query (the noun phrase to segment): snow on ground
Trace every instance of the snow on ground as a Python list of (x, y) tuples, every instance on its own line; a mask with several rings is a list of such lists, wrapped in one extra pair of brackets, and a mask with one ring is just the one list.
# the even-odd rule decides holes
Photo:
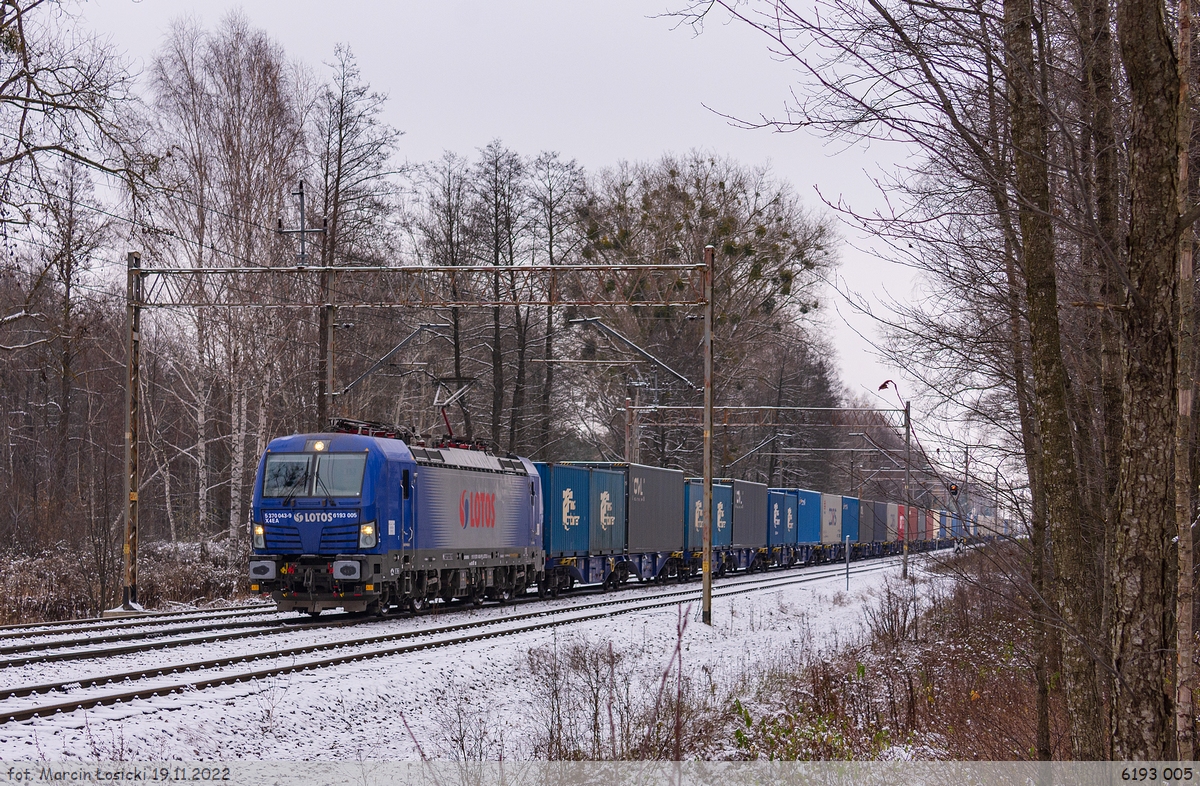
[[(528, 665), (529, 650), (587, 639), (627, 654), (646, 675), (661, 674), (674, 655), (682, 608), (675, 605), (444, 648), (393, 656), (236, 685), (65, 714), (28, 723), (0, 725), (0, 760), (29, 759), (139, 760), (202, 759), (336, 760), (437, 758), (445, 755), (450, 726), (485, 722), (505, 733), (505, 757), (527, 752), (533, 728), (535, 686)], [(699, 669), (716, 683), (726, 684), (757, 664), (801, 648), (825, 649), (858, 637), (864, 632), (863, 609), (899, 571), (898, 562), (885, 570), (851, 576), (849, 593), (841, 574), (807, 583), (714, 599), (712, 627), (701, 624), (698, 601), (682, 607), (687, 622), (681, 642), (685, 670)], [(236, 651), (239, 646), (261, 650), (263, 638), (131, 656), (116, 664), (65, 663), (0, 673), (4, 685), (68, 678), (72, 674), (132, 668), (150, 659), (169, 664)], [(505, 615), (530, 611), (541, 604), (519, 605), (376, 623), (369, 628), (372, 634), (445, 624), (475, 613)], [(280, 647), (363, 634), (362, 625), (330, 631), (293, 631)], [(599, 598), (588, 593), (566, 602), (585, 604)], [(801, 570), (771, 574), (773, 579), (803, 575)]]

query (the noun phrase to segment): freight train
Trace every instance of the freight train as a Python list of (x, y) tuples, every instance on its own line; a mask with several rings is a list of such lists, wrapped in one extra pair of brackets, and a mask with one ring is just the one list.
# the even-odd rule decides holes
[[(279, 609), (317, 614), (328, 608), (380, 614), (397, 607), (419, 613), (436, 601), (506, 602), (533, 589), (551, 597), (578, 584), (613, 589), (629, 581), (686, 580), (702, 572), (702, 482), (679, 471), (630, 463), (537, 463), (515, 456), (500, 457), (476, 446), (445, 442), (431, 446), (367, 424), (345, 421), (340, 432), (286, 436), (272, 441), (258, 463), (252, 508), (251, 590), (272, 596)], [(906, 540), (914, 551), (943, 546), (950, 540), (980, 535), (979, 522), (965, 522), (951, 513), (738, 480), (720, 480), (713, 484), (713, 570), (716, 575), (846, 559), (898, 553)]]

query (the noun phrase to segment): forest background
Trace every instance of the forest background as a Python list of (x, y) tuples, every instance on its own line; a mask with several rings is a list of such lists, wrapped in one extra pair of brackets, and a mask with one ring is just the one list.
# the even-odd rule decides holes
[[(561, 154), (510, 150), (499, 142), (415, 166), (396, 166), (396, 136), (348, 47), (339, 49), (327, 72), (297, 62), (237, 14), (210, 28), (178, 22), (137, 84), (104, 42), (68, 30), (62, 5), (34, 1), (3, 4), (3, 153), (5, 408), (3, 533), (21, 559), (66, 559), (83, 566), (93, 610), (112, 597), (119, 512), (123, 309), (118, 248), (141, 248), (145, 265), (292, 265), (296, 244), (271, 222), (294, 213), (291, 192), (304, 179), (311, 208), (304, 222), (330, 222), (317, 251), (323, 262), (346, 267), (390, 261), (493, 267), (487, 275), (448, 279), (451, 296), (511, 299), (511, 307), (334, 319), (337, 379), (369, 364), (420, 321), (449, 326), (336, 407), (436, 431), (435, 391), (467, 389), (449, 424), (458, 434), (539, 458), (622, 454), (624, 398), (685, 401), (691, 392), (619, 360), (596, 334), (569, 326), (577, 313), (527, 308), (511, 269), (525, 262), (694, 260), (707, 242), (717, 245), (717, 397), (723, 403), (825, 406), (844, 402), (811, 314), (823, 301), (819, 283), (832, 264), (833, 228), (766, 171), (702, 152), (584, 172)], [(1062, 699), (1073, 758), (1193, 758), (1194, 538), (1195, 503), (1194, 356), (1192, 9), (1155, 2), (819, 2), (814, 9), (778, 2), (700, 2), (675, 13), (698, 31), (715, 17), (758, 30), (774, 55), (806, 73), (786, 114), (761, 125), (816, 128), (841, 139), (900, 139), (920, 152), (881, 183), (893, 213), (842, 216), (885, 240), (899, 260), (922, 271), (935, 295), (886, 317), (881, 352), (919, 381), (922, 407), (1021, 465), (1025, 482), (1003, 489), (1027, 536), (995, 558), (1026, 605), (1038, 719), (1035, 756), (1051, 756), (1051, 699)], [(144, 512), (148, 534), (205, 551), (223, 542), (226, 565), (240, 562), (254, 460), (272, 434), (316, 427), (321, 414), (314, 353), (323, 313), (233, 312), (215, 307), (156, 317), (146, 328)], [(694, 380), (699, 326), (680, 309), (628, 308), (593, 312)], [(739, 476), (872, 495), (827, 462), (766, 452), (738, 464)], [(723, 466), (769, 438), (799, 447), (835, 447), (831, 431), (773, 421), (718, 440)], [(698, 469), (698, 430), (645, 425), (637, 455), (649, 462)], [(679, 281), (611, 276), (593, 286), (631, 298), (678, 288)]]

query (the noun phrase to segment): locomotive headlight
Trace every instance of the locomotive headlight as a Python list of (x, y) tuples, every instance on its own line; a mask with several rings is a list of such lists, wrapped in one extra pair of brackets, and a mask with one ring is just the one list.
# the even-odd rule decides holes
[(374, 522), (360, 524), (359, 548), (374, 548), (377, 544), (377, 534)]
[(255, 524), (253, 527), (253, 547), (260, 549), (265, 548), (265, 533), (264, 526), (260, 524)]

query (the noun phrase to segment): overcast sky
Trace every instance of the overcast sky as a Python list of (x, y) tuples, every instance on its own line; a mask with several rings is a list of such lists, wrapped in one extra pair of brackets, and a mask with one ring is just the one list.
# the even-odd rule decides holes
[[(287, 0), (87, 0), (82, 7), (82, 23), (110, 37), (138, 69), (148, 62), (172, 20), (188, 14), (210, 27), (229, 11), (240, 8), (253, 24), (267, 30), (287, 51), (322, 75), (337, 43), (347, 43), (357, 56), (364, 79), (389, 96), (387, 121), (404, 132), (398, 152), (409, 161), (425, 161), (449, 149), (468, 156), (494, 138), (525, 155), (553, 149), (594, 171), (620, 160), (650, 160), (664, 153), (701, 149), (753, 164), (770, 163), (777, 175), (790, 181), (810, 209), (825, 210), (817, 191), (830, 201), (845, 200), (861, 213), (883, 203), (870, 181), (899, 152), (880, 145), (851, 147), (801, 132), (785, 134), (735, 128), (712, 110), (744, 118), (781, 114), (792, 86), (802, 77), (793, 66), (771, 59), (762, 35), (740, 25), (710, 22), (701, 36), (657, 15), (672, 7), (671, 0), (459, 0), (370, 2)], [(901, 379), (898, 370), (881, 365), (855, 331), (874, 336), (873, 322), (856, 314), (830, 290), (823, 299), (827, 328), (838, 350), (841, 377), (853, 393), (872, 391), (886, 378)], [(848, 288), (875, 299), (888, 295), (908, 299), (914, 286), (908, 271), (850, 247), (867, 245), (843, 224), (838, 275)]]

